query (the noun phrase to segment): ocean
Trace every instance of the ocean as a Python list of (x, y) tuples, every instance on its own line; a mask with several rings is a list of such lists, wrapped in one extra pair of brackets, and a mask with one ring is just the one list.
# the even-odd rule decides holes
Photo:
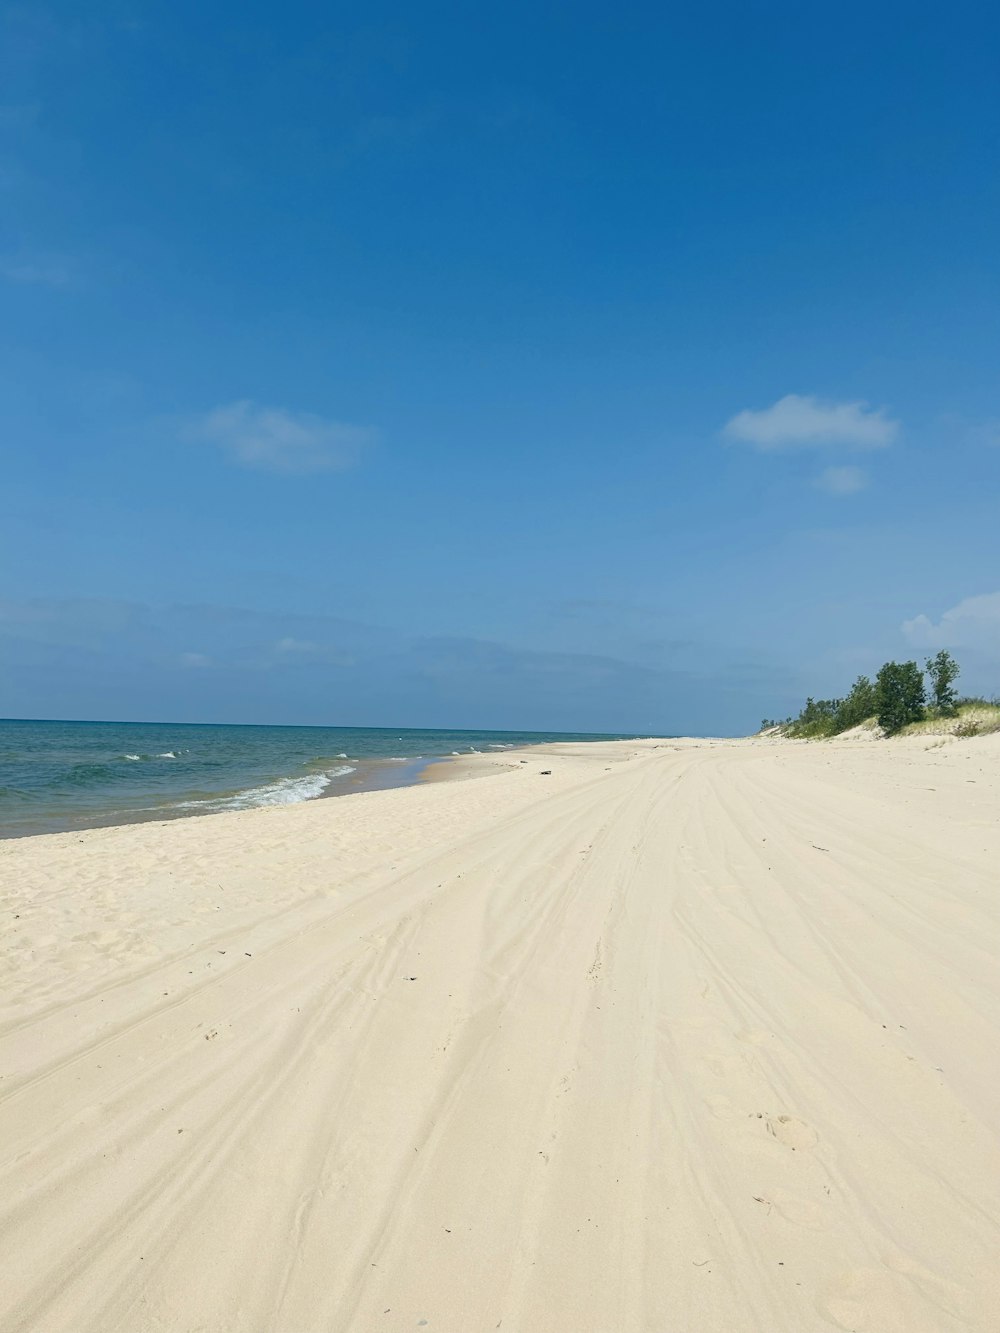
[(556, 741), (614, 740), (600, 734), (423, 730), (410, 729), (12, 720), (0, 720), (0, 838), (285, 804), (380, 787), (407, 785), (435, 758)]

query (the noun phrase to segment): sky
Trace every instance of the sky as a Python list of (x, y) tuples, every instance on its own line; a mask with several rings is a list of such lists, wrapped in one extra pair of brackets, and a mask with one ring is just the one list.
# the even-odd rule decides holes
[(1000, 11), (988, 3), (745, 4), (365, 4), (97, 0), (0, 8), (0, 716), (740, 734), (814, 696), (837, 695), (885, 661), (953, 650), (966, 692), (1000, 692)]

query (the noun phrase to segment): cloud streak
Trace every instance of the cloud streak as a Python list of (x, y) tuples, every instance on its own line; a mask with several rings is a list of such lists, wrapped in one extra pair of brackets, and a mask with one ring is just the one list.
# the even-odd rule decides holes
[(866, 488), (868, 484), (868, 474), (862, 469), (855, 466), (828, 467), (816, 478), (816, 486), (830, 495), (841, 498), (855, 494)]
[(76, 268), (72, 261), (60, 255), (11, 255), (0, 256), (0, 276), (7, 281), (23, 285), (45, 286), (54, 289), (64, 289), (73, 285), (77, 278)]
[(193, 437), (216, 445), (231, 462), (247, 468), (292, 475), (345, 470), (355, 466), (375, 438), (374, 430), (340, 422), (311, 413), (257, 405), (251, 400), (245, 399), (217, 407), (190, 424), (188, 433)]
[(898, 433), (899, 423), (887, 416), (884, 408), (873, 409), (865, 402), (831, 402), (808, 396), (789, 394), (762, 410), (745, 409), (734, 416), (723, 426), (723, 436), (728, 439), (749, 444), (764, 453), (803, 448), (838, 446), (862, 450), (882, 448), (890, 445)]
[(5, 673), (5, 705), (12, 716), (46, 716), (53, 711), (52, 699), (66, 700), (65, 681), (72, 677), (74, 715), (98, 717), (155, 717), (185, 720), (366, 725), (391, 720), (402, 725), (490, 727), (671, 733), (681, 729), (670, 700), (683, 700), (689, 725), (699, 731), (740, 730), (767, 705), (758, 702), (753, 681), (750, 702), (733, 690), (733, 674), (718, 657), (694, 670), (599, 653), (530, 649), (468, 636), (427, 636), (330, 617), (289, 615), (222, 606), (159, 606), (120, 602), (35, 600), (0, 602), (0, 665)]

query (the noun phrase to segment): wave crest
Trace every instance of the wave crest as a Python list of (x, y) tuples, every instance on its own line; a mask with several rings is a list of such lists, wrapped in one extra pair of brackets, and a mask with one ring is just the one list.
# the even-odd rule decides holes
[(301, 803), (319, 797), (333, 780), (355, 771), (354, 766), (342, 765), (331, 770), (302, 777), (287, 778), (230, 795), (206, 798), (178, 803), (172, 808), (216, 812)]

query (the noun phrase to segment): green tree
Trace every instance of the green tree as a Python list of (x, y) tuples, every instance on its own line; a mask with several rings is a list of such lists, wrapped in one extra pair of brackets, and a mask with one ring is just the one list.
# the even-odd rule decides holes
[(841, 700), (816, 700), (809, 696), (799, 715), (790, 724), (788, 734), (795, 738), (817, 738), (831, 735), (834, 728), (834, 719)]
[(840, 701), (834, 719), (834, 730), (838, 733), (860, 724), (876, 714), (876, 694), (875, 687), (867, 676), (861, 675), (856, 680), (848, 696)]
[(895, 734), (908, 724), (924, 717), (925, 693), (923, 675), (914, 661), (904, 663), (888, 662), (878, 672), (875, 685), (876, 714), (880, 725), (887, 735)]
[(933, 705), (942, 716), (954, 716), (957, 712), (957, 693), (953, 686), (960, 673), (960, 669), (957, 663), (947, 650), (940, 650), (935, 657), (926, 659), (926, 672), (930, 681)]

